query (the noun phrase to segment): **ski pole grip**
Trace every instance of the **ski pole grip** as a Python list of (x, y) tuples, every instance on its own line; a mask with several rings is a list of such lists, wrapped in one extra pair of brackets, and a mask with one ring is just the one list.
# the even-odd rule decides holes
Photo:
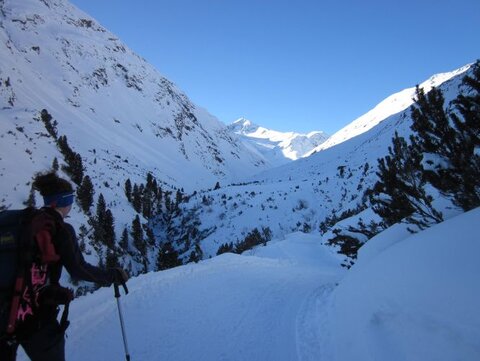
[[(114, 283), (114, 286), (115, 298), (119, 298), (120, 296), (119, 284), (118, 283)], [(128, 294), (129, 292), (125, 282), (124, 282), (121, 284), (124, 290), (125, 294)]]

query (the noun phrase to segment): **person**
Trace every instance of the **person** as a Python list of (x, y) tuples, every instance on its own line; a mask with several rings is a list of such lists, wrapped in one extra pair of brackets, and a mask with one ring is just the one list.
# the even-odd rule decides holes
[[(65, 220), (72, 208), (74, 200), (74, 191), (70, 182), (60, 177), (54, 172), (36, 174), (33, 184), (34, 189), (39, 191), (43, 198), (45, 205), (42, 209), (52, 222), (53, 228), (51, 239), (58, 261), (51, 264), (45, 271), (47, 283), (41, 287), (47, 291), (38, 294), (37, 301), (37, 311), (16, 328), (14, 342), (5, 340), (0, 341), (0, 361), (15, 361), (18, 345), (21, 345), (28, 357), (33, 361), (65, 361), (65, 330), (68, 324), (63, 316), (60, 323), (57, 319), (59, 311), (58, 304), (67, 304), (73, 296), (72, 291), (59, 285), (63, 266), (73, 279), (94, 282), (101, 286), (109, 287), (112, 283), (125, 284), (129, 278), (122, 268), (101, 268), (88, 263), (84, 258), (80, 250), (74, 228)], [(41, 273), (41, 268), (37, 271)]]

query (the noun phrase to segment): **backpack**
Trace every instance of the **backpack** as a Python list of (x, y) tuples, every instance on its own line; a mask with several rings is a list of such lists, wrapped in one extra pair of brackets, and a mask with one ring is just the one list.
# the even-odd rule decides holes
[(38, 315), (43, 304), (56, 306), (61, 303), (65, 305), (61, 326), (64, 330), (69, 325), (67, 320), (69, 303), (73, 298), (73, 292), (58, 285), (49, 285), (49, 271), (54, 264), (59, 262), (60, 258), (56, 253), (52, 238), (55, 233), (55, 223), (53, 218), (44, 211), (31, 208), (27, 208), (23, 210), (9, 210), (0, 212), (0, 339), (15, 339), (16, 331)]

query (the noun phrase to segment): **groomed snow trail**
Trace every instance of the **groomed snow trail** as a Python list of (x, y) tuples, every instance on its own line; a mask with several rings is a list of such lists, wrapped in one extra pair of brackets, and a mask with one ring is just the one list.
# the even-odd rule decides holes
[[(315, 354), (321, 349), (316, 315), (320, 305), (342, 273), (335, 256), (319, 245), (318, 238), (299, 234), (294, 234), (284, 241), (257, 249), (253, 255), (240, 255), (227, 254), (193, 265), (189, 265), (158, 273), (151, 273), (129, 281), (130, 294), (121, 297), (130, 351), (132, 360), (153, 361), (173, 360), (178, 361), (190, 360), (201, 361), (243, 360), (304, 361), (316, 359)], [(112, 289), (102, 289), (92, 294), (78, 299), (72, 304), (71, 317), (72, 325), (68, 331), (67, 348), (67, 360), (72, 361), (121, 360), (125, 358), (116, 304)]]

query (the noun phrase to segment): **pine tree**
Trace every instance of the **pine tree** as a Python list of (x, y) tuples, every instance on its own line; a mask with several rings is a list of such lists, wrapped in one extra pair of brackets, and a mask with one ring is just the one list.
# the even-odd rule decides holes
[(189, 260), (188, 262), (193, 262), (197, 263), (201, 260), (203, 259), (203, 252), (199, 244), (198, 243), (195, 245), (195, 249), (190, 253)]
[(137, 213), (141, 213), (142, 207), (142, 194), (138, 185), (136, 184), (134, 184), (132, 195), (132, 203), (133, 207)]
[(152, 229), (149, 227), (147, 227), (145, 232), (147, 237), (148, 243), (150, 246), (154, 246), (156, 242), (155, 236)]
[(106, 246), (110, 249), (115, 249), (115, 243), (116, 239), (114, 223), (114, 218), (112, 212), (108, 208), (105, 213), (105, 218), (103, 228), (104, 226), (104, 242)]
[(435, 210), (432, 204), (432, 197), (427, 194), (425, 190), (426, 181), (423, 175), (422, 158), (422, 154), (418, 152), (418, 147), (412, 138), (412, 145), (408, 145), (404, 138), (400, 137), (397, 132), (392, 140), (393, 145), (389, 149), (389, 154), (384, 158), (378, 160), (378, 170), (377, 174), (379, 178), (373, 189), (370, 198), (374, 211), (382, 217), (386, 225), (389, 226), (402, 221), (415, 224), (421, 229), (426, 228), (433, 223), (437, 223), (443, 220), (441, 213)]
[(176, 195), (176, 208), (178, 208), (180, 204), (181, 202), (182, 204), (183, 199), (183, 195), (181, 191), (179, 190), (177, 190)]
[(163, 191), (161, 187), (159, 186), (158, 186), (156, 194), (157, 198), (157, 201), (161, 212), (161, 204), (163, 200)]
[(125, 183), (125, 193), (128, 200), (130, 203), (132, 200), (132, 185), (130, 179), (127, 179)]
[(178, 266), (182, 264), (178, 257), (178, 252), (175, 250), (170, 242), (167, 242), (162, 245), (157, 258), (157, 270), (164, 270)]
[(46, 109), (42, 109), (41, 114), (40, 112), (40, 117), (43, 122), (48, 133), (55, 139), (58, 137), (57, 132), (56, 126), (58, 125), (57, 121), (52, 122), (52, 117), (48, 112)]
[(77, 188), (77, 195), (78, 201), (84, 213), (88, 213), (92, 205), (93, 205), (94, 193), (93, 183), (88, 175), (83, 178), (81, 185)]
[(96, 210), (96, 215), (92, 223), (94, 229), (93, 232), (94, 239), (97, 244), (105, 244), (106, 234), (105, 227), (107, 210), (106, 209), (106, 203), (103, 194), (101, 193), (98, 198)]
[(132, 232), (131, 234), (134, 246), (137, 248), (141, 255), (141, 256), (145, 257), (146, 255), (146, 243), (144, 239), (144, 233), (140, 219), (138, 215), (137, 215), (133, 221), (132, 224)]
[(35, 191), (33, 187), (31, 187), (29, 194), (29, 195), (28, 199), (24, 202), (24, 205), (27, 207), (36, 207)]
[(477, 150), (480, 145), (480, 65), (478, 61), (473, 68), (473, 77), (466, 76), (462, 81), (470, 90), (470, 95), (460, 95), (451, 104), (454, 108), (445, 109), (443, 93), (435, 87), (426, 95), (422, 89), (417, 88), (417, 102), (412, 109), (412, 117), (414, 121), (412, 128), (416, 133), (415, 139), (419, 146), (421, 152), (425, 153), (425, 175), (428, 181), (444, 195), (452, 199), (455, 204), (466, 211), (480, 205), (480, 156)]
[(152, 204), (153, 198), (152, 194), (150, 190), (145, 189), (143, 193), (142, 202), (142, 213), (144, 217), (144, 218), (149, 219), (152, 217)]
[(122, 233), (121, 240), (120, 238), (119, 245), (120, 249), (126, 252), (128, 252), (129, 248), (129, 233), (127, 227), (125, 227)]
[(82, 160), (80, 155), (74, 152), (70, 147), (68, 143), (67, 137), (65, 136), (60, 136), (57, 140), (57, 145), (64, 158), (67, 165), (63, 167), (66, 173), (69, 174), (73, 181), (78, 185), (80, 185), (83, 179), (83, 175), (84, 169)]
[(170, 195), (170, 193), (169, 192), (165, 192), (164, 195), (165, 207), (166, 211), (170, 216), (172, 209)]
[(52, 164), (52, 168), (56, 173), (59, 169), (59, 166), (58, 159), (55, 157), (53, 160)]
[(147, 173), (146, 187), (145, 187), (147, 191), (151, 191), (153, 194), (154, 190), (154, 179), (153, 175), (149, 172), (150, 173)]
[(69, 171), (71, 175), (73, 181), (78, 185), (80, 185), (83, 179), (84, 174), (84, 170), (82, 158), (81, 158), (80, 154), (76, 153), (75, 152), (70, 162)]

